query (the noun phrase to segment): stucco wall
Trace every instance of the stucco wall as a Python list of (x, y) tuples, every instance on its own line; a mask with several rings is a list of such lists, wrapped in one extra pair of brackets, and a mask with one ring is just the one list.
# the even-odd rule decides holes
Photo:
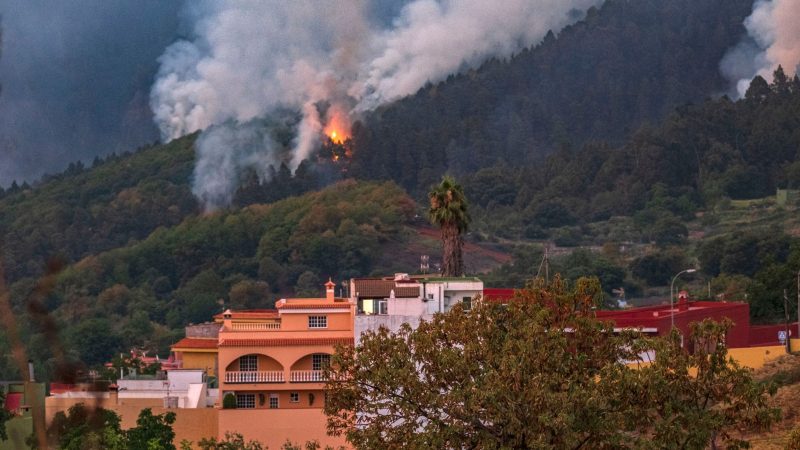
[(327, 445), (335, 447), (344, 446), (349, 448), (344, 438), (327, 436), (326, 431), (326, 419), (324, 413), (319, 409), (259, 409), (255, 410), (219, 410), (219, 429), (220, 438), (224, 437), (225, 431), (239, 432), (248, 440), (257, 440), (271, 449), (279, 449), (288, 439), (294, 443), (303, 444), (307, 441), (314, 439), (318, 440), (323, 448)]
[(56, 413), (60, 411), (66, 412), (71, 406), (80, 403), (97, 406), (116, 412), (121, 418), (121, 428), (126, 429), (134, 427), (140, 411), (145, 408), (150, 408), (155, 415), (162, 414), (169, 411), (176, 413), (176, 422), (172, 425), (176, 435), (174, 443), (178, 448), (181, 440), (185, 439), (193, 442), (196, 448), (200, 439), (215, 437), (218, 433), (218, 410), (213, 408), (183, 409), (164, 409), (162, 399), (122, 399), (118, 401), (115, 397), (104, 399), (97, 401), (93, 399), (46, 397), (46, 421), (48, 425)]
[[(343, 331), (352, 329), (350, 309), (342, 309), (335, 312), (323, 312), (323, 309), (318, 313), (301, 313), (281, 312), (281, 331), (307, 331), (312, 332), (316, 330), (332, 330)], [(327, 328), (321, 329), (309, 329), (308, 324), (308, 316), (327, 316)]]
[(766, 346), (764, 347), (755, 347), (733, 348), (728, 350), (729, 355), (742, 365), (748, 367), (755, 369), (761, 368), (765, 363), (786, 354), (786, 350), (785, 346)]
[(391, 331), (397, 331), (403, 323), (408, 323), (412, 328), (416, 328), (422, 319), (422, 317), (418, 316), (386, 315), (361, 315), (355, 317), (355, 341), (357, 346), (360, 341), (361, 335), (364, 331), (373, 330), (377, 330), (380, 326), (384, 326)]
[(181, 351), (181, 358), (183, 362), (182, 368), (187, 369), (201, 369), (206, 370), (209, 376), (216, 376), (216, 362), (217, 352), (199, 352)]

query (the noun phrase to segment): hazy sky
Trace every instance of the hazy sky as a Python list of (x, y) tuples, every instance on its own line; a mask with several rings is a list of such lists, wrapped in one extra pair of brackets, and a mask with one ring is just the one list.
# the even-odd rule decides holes
[(34, 179), (46, 172), (59, 172), (70, 162), (81, 159), (90, 162), (95, 155), (130, 150), (159, 138), (149, 107), (149, 91), (157, 66), (156, 59), (178, 35), (180, 2), (161, 0), (71, 0), (67, 1), (5, 0), (0, 5), (3, 32), (2, 53), (0, 62), (0, 185), (7, 186), (14, 179)]

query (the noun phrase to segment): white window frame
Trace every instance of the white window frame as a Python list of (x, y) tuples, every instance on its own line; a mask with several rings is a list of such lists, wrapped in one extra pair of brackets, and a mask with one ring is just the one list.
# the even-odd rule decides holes
[(239, 372), (258, 372), (258, 355), (244, 355), (239, 358)]
[(274, 393), (270, 394), (269, 401), (269, 409), (279, 409), (279, 395)]
[(308, 329), (322, 329), (327, 328), (327, 315), (308, 315)]
[(377, 302), (378, 304), (377, 310), (376, 314), (381, 315), (388, 315), (388, 301), (386, 300), (381, 300)]
[(299, 403), (299, 392), (290, 392), (290, 403)]
[(330, 364), (330, 354), (312, 354), (312, 370), (318, 371), (323, 369), (324, 366)]
[(236, 405), (237, 409), (255, 409), (256, 403), (255, 393), (236, 393)]

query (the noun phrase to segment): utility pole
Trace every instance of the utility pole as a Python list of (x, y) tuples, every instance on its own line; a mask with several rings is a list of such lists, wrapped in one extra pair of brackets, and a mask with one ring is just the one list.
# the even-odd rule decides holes
[(785, 320), (785, 332), (786, 340), (785, 344), (787, 353), (790, 353), (789, 323), (788, 302), (788, 296), (787, 289), (784, 289), (783, 294), (784, 292), (784, 298)]

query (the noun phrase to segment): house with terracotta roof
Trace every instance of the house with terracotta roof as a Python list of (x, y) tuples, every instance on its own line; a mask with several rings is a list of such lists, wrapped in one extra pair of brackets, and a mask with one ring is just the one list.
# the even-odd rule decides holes
[(217, 352), (218, 336), (222, 318), (218, 314), (219, 320), (214, 322), (209, 322), (198, 324), (191, 324), (185, 327), (185, 337), (171, 346), (172, 354), (178, 368), (187, 369), (199, 369), (204, 370), (208, 377), (216, 377), (218, 371)]
[(218, 429), (222, 438), (225, 431), (241, 433), (248, 440), (255, 439), (272, 448), (279, 448), (288, 440), (299, 443), (315, 439), (323, 445), (339, 446), (346, 444), (343, 439), (326, 435), (326, 419), (322, 409), (324, 402), (323, 388), (325, 381), (323, 369), (329, 362), (336, 345), (353, 345), (355, 305), (346, 298), (336, 298), (334, 292), (335, 284), (330, 280), (325, 286), (325, 298), (290, 298), (278, 300), (275, 310), (226, 311), (218, 317), (222, 325), (217, 339), (220, 395)]

